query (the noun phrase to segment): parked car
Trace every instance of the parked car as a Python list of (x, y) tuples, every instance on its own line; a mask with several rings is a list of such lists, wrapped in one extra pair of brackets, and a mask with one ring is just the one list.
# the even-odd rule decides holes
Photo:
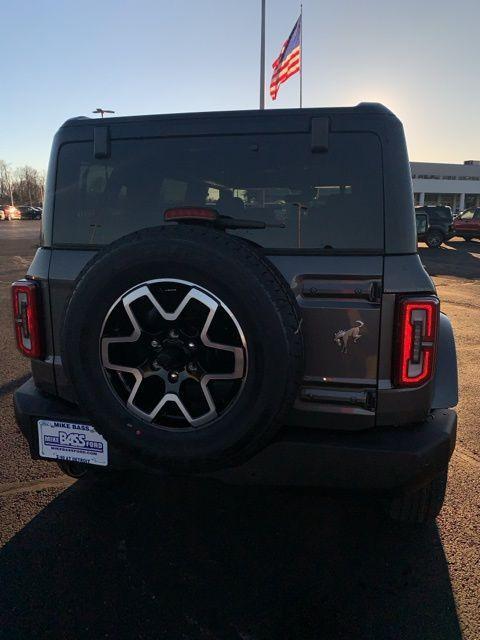
[(37, 220), (41, 220), (41, 208), (28, 205), (21, 205), (17, 207), (21, 214), (22, 219)]
[(17, 346), (31, 360), (32, 378), (14, 392), (16, 417), (34, 458), (58, 460), (65, 471), (75, 477), (97, 467), (155, 469), (158, 475), (185, 475), (199, 482), (206, 477), (236, 483), (334, 487), (379, 492), (391, 517), (401, 521), (428, 522), (437, 516), (444, 500), (448, 466), (456, 435), (457, 371), (453, 330), (418, 256), (409, 166), (402, 124), (382, 105), (362, 104), (354, 108), (276, 110), (68, 120), (53, 141), (41, 243), (25, 279), (12, 284)]
[(476, 238), (480, 240), (480, 208), (470, 208), (461, 213), (453, 222), (453, 226), (455, 235), (463, 238), (468, 241)]
[(439, 206), (419, 206), (415, 207), (417, 234), (417, 241), (424, 242), (431, 248), (438, 248), (443, 242), (447, 241), (454, 235), (453, 230), (453, 215), (450, 207), (438, 205)]
[(4, 205), (2, 211), (3, 209), (3, 217), (2, 219), (7, 221), (16, 220), (20, 220), (22, 216), (20, 210), (16, 207), (12, 205)]

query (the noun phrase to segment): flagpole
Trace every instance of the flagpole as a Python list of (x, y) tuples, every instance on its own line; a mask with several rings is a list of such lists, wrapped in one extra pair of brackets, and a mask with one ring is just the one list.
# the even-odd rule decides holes
[(304, 4), (300, 3), (300, 97), (299, 95), (300, 108), (302, 108), (302, 104), (303, 74), (303, 20), (303, 5)]
[(261, 110), (265, 108), (265, 4), (266, 0), (261, 0), (261, 36), (260, 59), (260, 105), (259, 107)]

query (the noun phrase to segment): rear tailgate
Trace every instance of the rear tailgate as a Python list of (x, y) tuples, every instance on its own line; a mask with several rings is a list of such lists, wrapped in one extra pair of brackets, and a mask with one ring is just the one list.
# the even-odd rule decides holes
[(305, 373), (301, 390), (290, 421), (299, 425), (316, 427), (353, 429), (373, 426), (375, 422), (383, 276), (383, 256), (271, 256), (271, 260), (290, 283), (302, 312), (303, 328), (305, 343)]

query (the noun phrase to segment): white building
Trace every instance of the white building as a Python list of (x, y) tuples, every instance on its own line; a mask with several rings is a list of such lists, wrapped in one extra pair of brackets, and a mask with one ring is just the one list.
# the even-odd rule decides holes
[(411, 162), (411, 169), (415, 201), (415, 205), (435, 205), (439, 204), (451, 206), (452, 211), (459, 211), (475, 206), (480, 207), (480, 161), (469, 160), (461, 164), (452, 164), (417, 162)]

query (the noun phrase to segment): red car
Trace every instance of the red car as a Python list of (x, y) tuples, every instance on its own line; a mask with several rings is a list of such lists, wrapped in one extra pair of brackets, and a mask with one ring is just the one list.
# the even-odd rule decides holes
[(462, 237), (466, 240), (470, 240), (476, 238), (480, 239), (480, 207), (479, 207), (466, 210), (453, 221), (454, 234), (457, 236)]

